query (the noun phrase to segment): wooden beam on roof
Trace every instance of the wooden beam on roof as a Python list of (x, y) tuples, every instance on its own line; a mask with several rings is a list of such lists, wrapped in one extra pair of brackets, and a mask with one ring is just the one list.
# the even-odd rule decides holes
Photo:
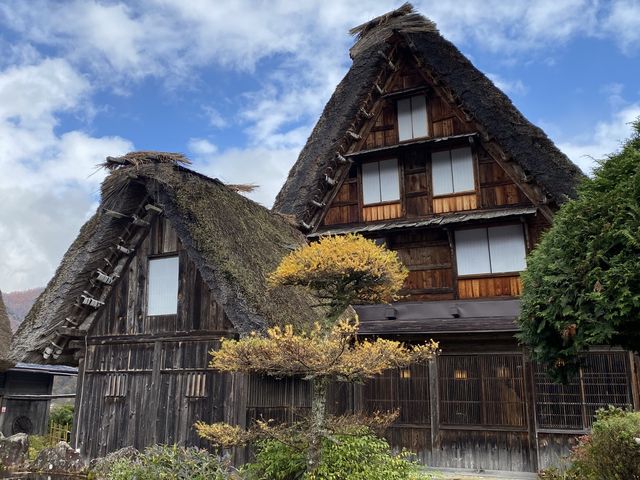
[[(355, 142), (350, 142), (342, 153), (337, 152), (337, 159), (341, 164), (341, 158), (348, 153), (361, 149), (382, 108), (383, 100), (379, 97), (384, 95), (384, 91), (390, 87), (398, 76), (401, 69), (401, 61), (396, 63), (398, 69), (390, 73), (383, 68), (371, 87), (372, 90), (360, 106), (370, 113), (370, 115), (359, 129), (358, 134), (360, 138)], [(331, 203), (337, 194), (340, 187), (348, 175), (351, 161), (347, 161), (335, 174), (336, 185), (326, 191), (320, 202), (325, 204), (325, 208), (318, 208), (311, 217), (309, 224), (304, 224), (310, 227), (309, 231), (313, 230), (319, 226), (327, 211)], [(389, 52), (388, 57), (393, 59), (397, 51), (395, 45)], [(378, 98), (374, 98), (374, 90), (379, 94)], [(384, 79), (383, 88), (378, 84)]]
[(79, 329), (78, 328), (60, 327), (57, 331), (59, 335), (75, 338), (84, 338), (87, 334), (87, 332)]

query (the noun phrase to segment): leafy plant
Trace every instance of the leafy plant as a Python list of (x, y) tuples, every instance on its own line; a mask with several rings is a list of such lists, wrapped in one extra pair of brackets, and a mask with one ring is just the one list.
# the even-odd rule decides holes
[(323, 439), (321, 460), (314, 472), (306, 472), (305, 457), (305, 446), (298, 443), (284, 443), (278, 440), (266, 440), (259, 443), (255, 461), (247, 465), (244, 471), (250, 480), (404, 480), (422, 478), (415, 463), (409, 461), (409, 454), (404, 452), (394, 456), (386, 440), (377, 437), (367, 430)]
[(35, 460), (38, 455), (43, 449), (48, 448), (53, 446), (49, 437), (48, 436), (30, 435), (29, 438), (29, 445), (28, 449), (27, 454), (29, 461)]
[(602, 409), (597, 412), (591, 435), (586, 435), (580, 438), (577, 446), (573, 450), (568, 460), (573, 463), (564, 474), (551, 469), (541, 473), (540, 478), (552, 480), (640, 480), (640, 412), (628, 412), (611, 406), (607, 409)]
[(49, 416), (49, 424), (64, 425), (72, 425), (74, 417), (74, 406), (71, 404), (64, 404), (55, 406), (51, 410)]
[(148, 448), (135, 458), (124, 458), (115, 462), (105, 477), (110, 480), (156, 480), (160, 479), (173, 480), (225, 480), (239, 477), (234, 476), (234, 470), (226, 459), (222, 459), (202, 449), (176, 446), (155, 445)]
[(640, 316), (640, 249), (640, 119), (633, 124), (635, 132), (618, 153), (612, 155), (595, 170), (593, 178), (585, 179), (578, 191), (578, 197), (564, 204), (555, 217), (553, 225), (529, 257), (527, 270), (523, 274), (522, 312), (519, 321), (521, 327), (520, 340), (531, 348), (533, 357), (551, 367), (551, 372), (562, 378), (575, 371), (580, 353), (594, 345), (618, 345), (630, 350), (640, 351), (640, 330), (638, 320)]

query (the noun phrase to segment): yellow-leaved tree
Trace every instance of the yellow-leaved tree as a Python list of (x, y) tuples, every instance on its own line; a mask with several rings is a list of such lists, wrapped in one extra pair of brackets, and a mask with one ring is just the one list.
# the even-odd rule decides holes
[[(432, 359), (439, 351), (438, 343), (432, 341), (418, 345), (408, 345), (395, 341), (380, 338), (373, 340), (357, 338), (359, 323), (351, 304), (388, 302), (394, 300), (407, 275), (407, 270), (398, 259), (397, 254), (358, 235), (325, 237), (286, 256), (268, 280), (271, 285), (295, 285), (310, 289), (328, 309), (327, 319), (323, 324), (315, 323), (305, 331), (296, 332), (291, 326), (269, 328), (265, 335), (253, 334), (239, 340), (224, 340), (219, 350), (210, 352), (212, 356), (210, 366), (224, 372), (241, 372), (268, 375), (278, 377), (297, 376), (312, 383), (311, 412), (304, 432), (308, 440), (307, 468), (310, 473), (319, 465), (322, 441), (344, 423), (330, 418), (327, 413), (327, 393), (329, 384), (336, 381), (361, 382), (386, 370)], [(251, 431), (247, 432), (230, 425), (197, 423), (196, 427), (200, 435), (218, 445), (225, 447), (246, 443), (269, 428), (261, 422)]]

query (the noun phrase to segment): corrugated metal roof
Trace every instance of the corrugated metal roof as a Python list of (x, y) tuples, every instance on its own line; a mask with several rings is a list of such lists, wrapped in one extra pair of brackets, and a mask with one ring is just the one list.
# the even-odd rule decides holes
[(307, 235), (308, 238), (315, 238), (326, 235), (338, 235), (350, 233), (359, 233), (383, 231), (424, 227), (434, 227), (464, 223), (472, 221), (485, 220), (500, 218), (516, 217), (523, 215), (531, 215), (536, 213), (536, 207), (521, 207), (515, 208), (493, 210), (462, 212), (445, 215), (441, 215), (429, 218), (417, 220), (407, 221), (406, 220), (374, 223), (322, 229)]

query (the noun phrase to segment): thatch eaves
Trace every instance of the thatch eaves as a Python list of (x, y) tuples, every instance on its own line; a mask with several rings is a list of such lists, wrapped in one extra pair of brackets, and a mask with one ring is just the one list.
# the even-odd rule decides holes
[(10, 345), (11, 344), (12, 332), (8, 315), (3, 299), (1, 290), (0, 293), (0, 372), (3, 372), (13, 366), (9, 359)]
[(584, 175), (553, 143), (542, 130), (529, 122), (518, 110), (507, 96), (481, 72), (450, 42), (441, 35), (432, 21), (416, 13), (410, 3), (351, 30), (358, 37), (350, 52), (353, 59), (352, 66), (334, 92), (274, 203), (274, 211), (294, 216), (300, 223), (309, 221), (316, 213), (310, 203), (324, 198), (328, 187), (324, 181), (326, 173), (336, 171), (336, 152), (344, 151), (345, 139), (348, 130), (353, 127), (361, 108), (370, 96), (376, 81), (387, 64), (385, 54), (395, 45), (399, 45), (415, 56), (421, 66), (439, 85), (446, 86), (453, 94), (456, 102), (473, 121), (484, 128), (487, 137), (496, 142), (511, 159), (522, 167), (525, 175), (532, 178), (553, 203), (560, 204), (575, 195), (577, 185)]
[[(245, 334), (272, 325), (315, 320), (314, 299), (301, 290), (288, 287), (267, 288), (266, 277), (278, 264), (283, 256), (306, 241), (304, 237), (281, 216), (240, 195), (220, 182), (185, 168), (184, 157), (173, 154), (145, 152), (107, 160), (111, 172), (103, 183), (101, 204), (95, 216), (85, 224), (76, 240), (65, 255), (59, 268), (17, 332), (12, 346), (14, 357), (24, 361), (42, 362), (41, 353), (77, 298), (86, 287), (97, 266), (122, 234), (124, 223), (130, 223), (130, 217), (147, 198), (161, 209), (176, 231), (185, 249), (238, 333)], [(126, 218), (115, 218), (104, 211), (123, 213)]]

